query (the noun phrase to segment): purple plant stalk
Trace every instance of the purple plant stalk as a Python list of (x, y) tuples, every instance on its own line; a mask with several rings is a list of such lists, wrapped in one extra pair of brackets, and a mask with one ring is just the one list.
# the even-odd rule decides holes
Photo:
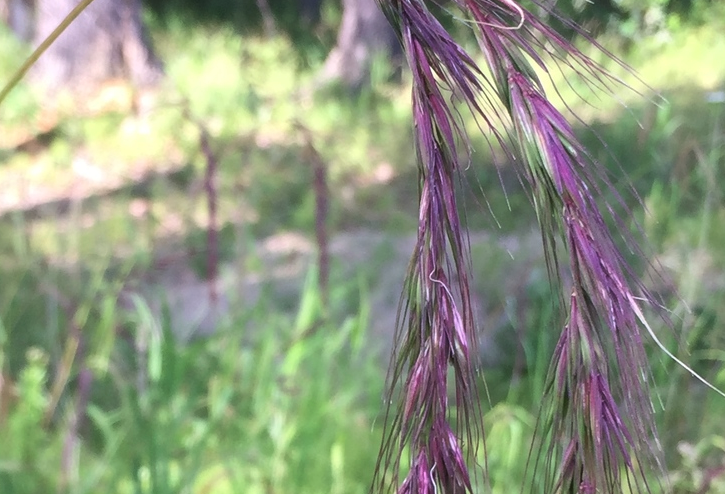
[[(550, 275), (560, 288), (559, 250), (565, 248), (573, 281), (569, 298), (569, 316), (553, 357), (530, 461), (531, 492), (562, 493), (649, 492), (665, 478), (648, 386), (649, 370), (642, 339), (643, 328), (671, 358), (647, 323), (640, 305), (654, 302), (618, 251), (595, 198), (611, 191), (624, 204), (576, 138), (570, 124), (548, 100), (537, 73), (548, 73), (548, 64), (564, 64), (593, 87), (607, 91), (618, 82), (514, 0), (453, 0), (463, 19), (475, 31), (488, 71), (485, 75), (428, 10), (423, 0), (378, 0), (399, 35), (413, 75), (413, 114), (420, 182), (420, 212), (417, 245), (408, 271), (389, 377), (391, 389), (400, 388), (401, 396), (390, 404), (373, 490), (379, 492), (422, 493), (471, 493), (482, 468), (476, 467), (477, 447), (483, 446), (483, 428), (475, 381), (476, 334), (471, 306), (466, 238), (459, 221), (453, 182), (461, 160), (457, 147), (468, 140), (455, 104), (461, 101), (477, 119), (480, 128), (505, 149), (511, 159), (518, 153), (540, 225)], [(626, 226), (607, 203), (606, 207), (621, 229)], [(499, 133), (497, 121), (512, 129), (508, 137)], [(453, 373), (453, 390), (449, 390), (448, 371)], [(455, 408), (447, 401), (453, 393)]]
[[(374, 491), (389, 492), (391, 487), (399, 493), (453, 493), (472, 492), (480, 473), (470, 473), (469, 468), (475, 463), (479, 446), (483, 445), (483, 426), (475, 379), (476, 336), (468, 277), (468, 246), (460, 222), (454, 185), (459, 159), (457, 144), (465, 139), (459, 117), (447, 99), (457, 93), (477, 112), (483, 114), (474, 96), (480, 91), (480, 73), (472, 59), (458, 46), (421, 1), (402, 0), (385, 3), (383, 8), (398, 32), (413, 73), (413, 119), (420, 180), (419, 188), (420, 202), (417, 242), (408, 271), (389, 377), (392, 389), (405, 378), (400, 399), (386, 417), (386, 438), (382, 447), (373, 487)], [(410, 453), (404, 466), (403, 453), (406, 448)], [(452, 373), (453, 389), (449, 389), (449, 373)], [(401, 470), (407, 472), (401, 483)]]
[(625, 274), (629, 272), (609, 233), (594, 197), (602, 189), (592, 171), (595, 167), (579, 144), (568, 122), (546, 98), (542, 85), (528, 60), (533, 60), (544, 71), (547, 67), (526, 40), (535, 30), (556, 42), (560, 40), (523, 9), (516, 13), (530, 20), (525, 30), (502, 30), (494, 27), (499, 20), (476, 1), (467, 2), (477, 23), (480, 46), (490, 64), (495, 63), (497, 89), (510, 114), (524, 161), (548, 257), (554, 265), (549, 272), (558, 273), (556, 250), (560, 238), (568, 252), (573, 283), (569, 319), (560, 339), (549, 376), (549, 385), (541, 410), (538, 430), (539, 450), (533, 450), (534, 478), (544, 483), (547, 492), (625, 492), (650, 492), (649, 475), (658, 480), (664, 476), (647, 381), (649, 370), (638, 320), (641, 313), (636, 300), (649, 297), (638, 282), (632, 287)]

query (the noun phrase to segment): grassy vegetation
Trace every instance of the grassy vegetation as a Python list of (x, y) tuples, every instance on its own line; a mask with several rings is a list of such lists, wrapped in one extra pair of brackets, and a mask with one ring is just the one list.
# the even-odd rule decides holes
[[(215, 334), (182, 342), (172, 328), (173, 315), (128, 292), (171, 257), (201, 275), (205, 268), (206, 199), (202, 190), (206, 158), (200, 140), (207, 132), (218, 167), (221, 260), (249, 275), (268, 279), (256, 244), (279, 231), (295, 231), (311, 238), (316, 224), (312, 169), (317, 154), (329, 172), (331, 232), (367, 228), (395, 237), (415, 229), (417, 193), (407, 90), (385, 82), (384, 69), (371, 90), (355, 98), (333, 89), (312, 92), (315, 58), (303, 65), (290, 40), (240, 36), (224, 29), (195, 28), (173, 23), (153, 31), (169, 77), (163, 88), (152, 94), (136, 94), (122, 84), (111, 85), (82, 105), (61, 99), (52, 106), (36, 99), (29, 86), (20, 86), (0, 110), (0, 178), (5, 188), (0, 203), (0, 365), (3, 379), (0, 394), (0, 493), (50, 492), (176, 493), (367, 492), (379, 445), (385, 368), (370, 347), (379, 345), (368, 330), (372, 318), (366, 282), (385, 266), (385, 259), (350, 278), (343, 260), (334, 265), (327, 304), (317, 288), (314, 268), (292, 301), (273, 297), (264, 289), (255, 303), (245, 303), (243, 294), (230, 294), (232, 309), (220, 320)], [(642, 201), (628, 196), (650, 245), (647, 249), (673, 282), (651, 284), (673, 312), (674, 327), (660, 327), (663, 341), (721, 389), (725, 387), (725, 255), (722, 250), (725, 228), (725, 103), (717, 101), (725, 84), (720, 19), (699, 27), (678, 29), (670, 41), (645, 40), (626, 55), (643, 81), (666, 97), (643, 98), (629, 91), (595, 106), (576, 101), (571, 87), (562, 96), (591, 128), (579, 128), (593, 154), (611, 170), (614, 182), (625, 187), (627, 174)], [(475, 272), (489, 313), (498, 314), (500, 357), (485, 373), (491, 403), (486, 416), (491, 485), (497, 494), (516, 489), (523, 474), (537, 405), (561, 318), (552, 304), (542, 265), (533, 265), (512, 292), (501, 289), (515, 262), (505, 248), (477, 246), (473, 251)], [(674, 493), (698, 492), (707, 480), (711, 492), (725, 492), (724, 404), (652, 348), (653, 386)], [(504, 164), (498, 172), (490, 165), (486, 146), (480, 140), (463, 184), (469, 227), (524, 238), (533, 224), (533, 210)], [(0, 73), (18, 65), (27, 51), (4, 32), (0, 37)]]

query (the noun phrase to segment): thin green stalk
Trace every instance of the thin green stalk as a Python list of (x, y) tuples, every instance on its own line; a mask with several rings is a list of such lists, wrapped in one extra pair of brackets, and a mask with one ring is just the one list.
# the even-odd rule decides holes
[(26, 74), (42, 55), (80, 14), (95, 0), (82, 0), (63, 20), (59, 25), (34, 51), (17, 71), (13, 75), (9, 82), (5, 85), (0, 93), (0, 105), (4, 101), (7, 96)]

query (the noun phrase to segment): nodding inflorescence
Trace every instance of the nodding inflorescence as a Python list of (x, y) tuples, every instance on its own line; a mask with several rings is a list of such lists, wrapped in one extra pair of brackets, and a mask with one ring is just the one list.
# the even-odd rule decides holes
[[(613, 190), (602, 169), (579, 142), (569, 122), (551, 102), (538, 75), (561, 63), (594, 88), (607, 90), (620, 82), (515, 0), (454, 0), (453, 5), (477, 38), (480, 58), (475, 58), (457, 43), (422, 0), (377, 0), (400, 38), (412, 73), (412, 109), (420, 186), (418, 236), (406, 278), (389, 375), (390, 405), (372, 491), (407, 493), (473, 493), (476, 485), (486, 481), (485, 446), (481, 405), (477, 394), (476, 345), (477, 330), (471, 305), (469, 262), (465, 228), (460, 223), (455, 183), (463, 150), (469, 150), (469, 137), (458, 103), (466, 106), (490, 141), (501, 148), (522, 176), (538, 219), (552, 285), (560, 290), (567, 312), (548, 375), (525, 477), (550, 493), (626, 492), (647, 493), (666, 481), (649, 392), (649, 369), (642, 338), (649, 335), (665, 350), (646, 321), (642, 307), (655, 303), (618, 249), (601, 211), (613, 212), (611, 205), (597, 203), (602, 191)], [(566, 288), (558, 279), (564, 270), (573, 283)], [(508, 26), (501, 20), (509, 15), (517, 18), (517, 24)], [(523, 487), (537, 493), (534, 483)], [(569, 263), (560, 265), (563, 251)]]

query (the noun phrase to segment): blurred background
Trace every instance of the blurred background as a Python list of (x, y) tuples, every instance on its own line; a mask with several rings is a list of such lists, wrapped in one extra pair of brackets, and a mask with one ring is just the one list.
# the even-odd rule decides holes
[[(418, 186), (412, 140), (408, 75), (397, 41), (372, 0), (97, 0), (39, 61), (0, 109), (0, 493), (366, 493), (381, 439), (384, 382), (402, 282), (415, 238)], [(664, 299), (674, 325), (657, 328), (667, 347), (722, 389), (725, 384), (725, 145), (725, 2), (713, 0), (560, 0), (557, 7), (636, 71), (636, 76), (603, 56), (556, 18), (549, 19), (562, 33), (627, 83), (611, 96), (593, 93), (566, 71), (551, 70), (547, 84), (591, 151), (629, 203), (632, 229), (639, 224), (647, 236), (645, 251), (666, 276), (649, 287)], [(473, 135), (474, 150), (460, 186), (471, 237), (477, 315), (482, 329), (481, 363), (488, 390), (485, 405), (491, 483), (495, 494), (516, 491), (522, 478), (547, 365), (562, 323), (549, 287), (533, 210), (511, 166), (501, 162), (482, 136)], [(673, 493), (725, 492), (725, 403), (652, 348), (653, 397)], [(4, 83), (75, 5), (75, 0), (1, 0), (0, 5), (0, 83)], [(450, 16), (444, 2), (436, 7), (441, 19), (474, 54), (476, 41)], [(634, 265), (645, 276), (646, 262)]]

